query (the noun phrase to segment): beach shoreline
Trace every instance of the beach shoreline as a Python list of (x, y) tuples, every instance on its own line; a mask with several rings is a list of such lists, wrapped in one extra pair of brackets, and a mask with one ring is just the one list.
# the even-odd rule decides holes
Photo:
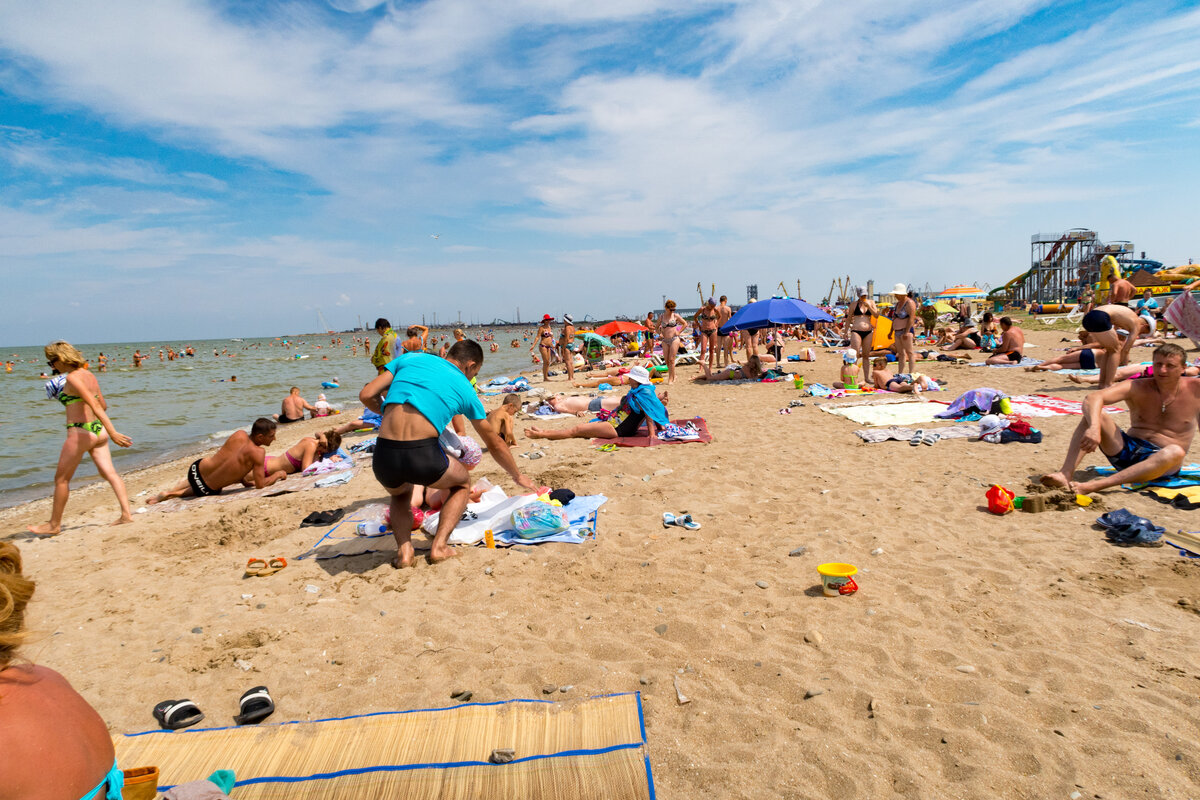
[[(342, 507), (353, 513), (385, 496), (367, 467), (345, 486), (136, 514), (133, 524), (109, 527), (117, 506), (106, 484), (73, 489), (61, 536), (39, 540), (18, 531), (48, 514), (47, 497), (0, 510), (4, 531), (19, 546), (38, 589), (28, 613), (35, 635), (24, 656), (63, 673), (118, 734), (153, 729), (150, 708), (164, 698), (190, 697), (216, 726), (228, 724), (243, 690), (266, 683), (279, 706), (269, 723), (452, 705), (451, 692), (470, 689), (476, 701), (542, 697), (548, 685), (562, 701), (612, 692), (640, 691), (658, 796), (1067, 797), (1190, 797), (1200, 782), (1197, 643), (1200, 565), (1164, 549), (1115, 548), (1092, 525), (1092, 509), (994, 516), (983, 509), (988, 484), (1022, 489), (1031, 476), (1057, 468), (1077, 417), (1034, 418), (1044, 443), (995, 445), (961, 438), (913, 448), (906, 442), (865, 443), (852, 433), (859, 425), (818, 409), (813, 398), (781, 415), (798, 394), (790, 382), (693, 385), (694, 367), (682, 367), (669, 404), (672, 418), (705, 417), (715, 442), (599, 451), (587, 441), (535, 442), (518, 433), (517, 462), (537, 483), (607, 496), (594, 541), (492, 550), (467, 547), (448, 563), (394, 571), (387, 551), (324, 561), (297, 560), (327, 529), (297, 527), (311, 511)], [(1081, 400), (1085, 390), (1052, 373), (927, 363), (917, 369), (951, 381), (945, 400), (977, 386)], [(1172, 531), (1196, 526), (1189, 512), (1117, 489), (1101, 496), (1107, 508), (1125, 506)], [(191, 456), (124, 474), (134, 506), (182, 477)], [(859, 591), (848, 597), (822, 597), (815, 565), (828, 560), (857, 564)], [(817, 363), (786, 363), (812, 383), (836, 381), (840, 358), (820, 348)], [(347, 416), (282, 425), (272, 453)], [(243, 578), (247, 558), (285, 555), (289, 567), (267, 578)], [(1029, 330), (1039, 358), (1062, 346), (1062, 331)], [(486, 456), (477, 473), (513, 494), (513, 482)], [(663, 511), (692, 513), (701, 530), (662, 527)], [(559, 378), (547, 390), (573, 391)], [(675, 682), (691, 702), (678, 703)]]

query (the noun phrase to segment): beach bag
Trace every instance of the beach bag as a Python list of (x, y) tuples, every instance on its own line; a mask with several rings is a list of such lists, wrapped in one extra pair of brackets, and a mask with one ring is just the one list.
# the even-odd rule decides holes
[(522, 539), (537, 539), (565, 531), (569, 527), (565, 511), (560, 507), (543, 502), (535, 501), (512, 511), (513, 527), (517, 536)]

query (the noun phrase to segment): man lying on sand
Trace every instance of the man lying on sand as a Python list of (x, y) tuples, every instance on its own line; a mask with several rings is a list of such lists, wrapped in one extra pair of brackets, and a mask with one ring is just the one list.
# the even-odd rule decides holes
[(484, 359), (480, 344), (466, 339), (452, 345), (444, 359), (428, 353), (411, 353), (391, 361), (384, 372), (365, 386), (358, 397), (368, 409), (383, 414), (373, 458), (373, 474), (390, 495), (390, 519), (399, 552), (392, 566), (399, 568), (415, 564), (415, 552), (410, 538), (413, 526), (411, 499), (414, 485), (447, 491), (429, 559), (435, 563), (456, 555), (447, 541), (466, 508), (471, 487), (467, 468), (457, 459), (450, 459), (439, 444), (438, 436), (458, 413), (469, 419), (488, 451), (522, 489), (537, 490), (532, 481), (521, 473), (508, 447), (489, 422), (470, 380), (477, 375)]
[(277, 422), (283, 424), (302, 421), (306, 410), (310, 411), (315, 418), (317, 409), (311, 405), (301, 396), (299, 387), (294, 386), (290, 388), (289, 394), (282, 402), (281, 414), (274, 415)]
[(531, 427), (526, 430), (526, 435), (530, 438), (562, 439), (573, 438), (612, 438), (636, 436), (642, 423), (646, 422), (651, 436), (656, 430), (656, 426), (661, 427), (670, 423), (665, 408), (656, 394), (648, 372), (645, 367), (633, 367), (628, 374), (632, 389), (621, 399), (616, 411), (611, 412), (599, 411), (600, 421), (583, 423), (567, 429), (550, 430)]
[(896, 374), (887, 369), (888, 362), (885, 357), (875, 358), (872, 363), (873, 369), (872, 378), (875, 389), (901, 393), (906, 393), (935, 390), (939, 384), (932, 383), (934, 379), (921, 373), (900, 373)]
[[(1179, 346), (1168, 343), (1156, 348), (1153, 354), (1153, 376), (1121, 382), (1088, 395), (1083, 402), (1083, 416), (1073, 435), (1061, 471), (1042, 476), (1041, 483), (1052, 487), (1066, 487), (1083, 494), (1126, 483), (1146, 482), (1176, 474), (1180, 469), (1197, 429), (1197, 414), (1200, 409), (1200, 380), (1183, 377), (1185, 354)], [(1084, 454), (1099, 449), (1117, 470), (1116, 474), (1077, 484), (1072, 478)], [(1132, 417), (1129, 432), (1122, 431), (1102, 407), (1125, 401)]]
[[(581, 396), (554, 396), (548, 399), (547, 403), (557, 412), (579, 416), (593, 415), (601, 411), (614, 411), (619, 407), (622, 398), (616, 396), (596, 397), (589, 397)], [(663, 402), (666, 402), (667, 394), (665, 390), (662, 396)]]
[(244, 431), (238, 431), (231, 435), (216, 453), (196, 461), (189, 467), (186, 478), (170, 490), (163, 491), (147, 502), (154, 504), (170, 498), (217, 495), (225, 487), (242, 481), (243, 477), (252, 476), (254, 487), (260, 489), (270, 486), (286, 477), (286, 472), (279, 470), (267, 475), (265, 463), (265, 447), (274, 441), (276, 434), (276, 422), (266, 418), (258, 418), (254, 423), (249, 434)]

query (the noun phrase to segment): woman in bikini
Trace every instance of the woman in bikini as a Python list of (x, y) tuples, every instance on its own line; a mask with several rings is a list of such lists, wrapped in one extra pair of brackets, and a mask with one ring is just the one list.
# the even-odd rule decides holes
[(559, 351), (566, 367), (568, 381), (574, 381), (574, 358), (575, 354), (573, 348), (576, 330), (573, 324), (573, 317), (569, 314), (563, 314), (564, 325), (559, 340)]
[(536, 332), (536, 346), (539, 352), (544, 383), (549, 380), (549, 368), (554, 358), (555, 342), (552, 327), (553, 317), (547, 314), (543, 318)]
[(312, 436), (304, 437), (280, 456), (268, 456), (265, 460), (265, 470), (268, 475), (281, 470), (289, 474), (301, 472), (317, 461), (336, 453), (341, 443), (341, 434), (331, 429)]
[(719, 382), (744, 379), (755, 380), (761, 378), (764, 373), (760, 356), (751, 356), (745, 365), (734, 365), (714, 373), (705, 365), (701, 364), (705, 372), (694, 377), (693, 381), (714, 382)]
[(663, 359), (668, 369), (667, 384), (673, 384), (675, 380), (675, 360), (678, 352), (680, 331), (686, 327), (686, 322), (676, 311), (676, 303), (672, 300), (667, 300), (664, 306), (664, 311), (654, 326), (661, 342)]
[(894, 305), (892, 311), (893, 330), (898, 371), (908, 373), (915, 371), (915, 359), (913, 326), (917, 311), (916, 305), (904, 284), (899, 283), (893, 288)]
[(429, 332), (429, 328), (422, 325), (412, 325), (406, 330), (407, 338), (401, 345), (401, 350), (405, 352), (424, 352), (427, 346), (426, 342)]
[(874, 331), (874, 319), (879, 316), (879, 310), (870, 298), (865, 286), (857, 286), (856, 291), (857, 299), (847, 312), (850, 346), (855, 352), (860, 363), (864, 377), (864, 385), (872, 384), (871, 365), (871, 355)]
[(712, 370), (716, 364), (715, 356), (717, 347), (718, 327), (718, 314), (716, 308), (716, 300), (710, 296), (695, 316), (695, 321), (699, 326), (699, 360), (702, 365), (707, 361), (708, 369)]
[(114, 524), (133, 522), (126, 489), (122, 479), (115, 469), (109, 448), (109, 439), (122, 447), (132, 446), (132, 440), (116, 430), (106, 413), (107, 406), (96, 378), (90, 371), (82, 354), (68, 342), (59, 340), (51, 343), (44, 348), (48, 366), (56, 373), (62, 373), (46, 384), (47, 395), (63, 404), (66, 412), (66, 436), (55, 475), (55, 483), (50, 521), (45, 525), (30, 526), (29, 531), (42, 536), (60, 533), (62, 517), (69, 494), (69, 483), (84, 455), (90, 453), (100, 475), (110, 483), (119, 503), (121, 515)]

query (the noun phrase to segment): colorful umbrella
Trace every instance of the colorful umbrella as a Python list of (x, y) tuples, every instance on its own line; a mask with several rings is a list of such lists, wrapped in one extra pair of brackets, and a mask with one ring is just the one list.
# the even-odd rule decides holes
[(575, 339), (583, 339), (589, 345), (598, 345), (604, 347), (614, 347), (613, 343), (609, 340), (591, 331), (582, 331), (575, 334)]
[(791, 298), (774, 298), (748, 304), (739, 309), (727, 323), (719, 329), (723, 335), (742, 330), (759, 330), (777, 325), (790, 325), (821, 321), (832, 322), (833, 318), (827, 313), (816, 307), (803, 301)]
[(630, 333), (643, 332), (649, 330), (643, 326), (636, 323), (622, 320), (617, 320), (598, 327), (595, 331), (598, 334), (604, 336), (611, 336), (618, 333)]
[(987, 294), (975, 286), (963, 285), (959, 285), (947, 289), (936, 295), (937, 298), (944, 299), (955, 299), (984, 298)]

